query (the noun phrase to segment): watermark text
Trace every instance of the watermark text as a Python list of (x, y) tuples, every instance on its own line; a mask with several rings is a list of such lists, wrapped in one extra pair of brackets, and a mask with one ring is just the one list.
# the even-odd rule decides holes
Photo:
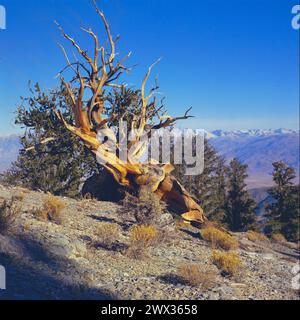
[(293, 29), (298, 30), (300, 29), (300, 5), (297, 5), (293, 6), (292, 10), (292, 14), (294, 14), (295, 15), (292, 20), (292, 25)]
[(0, 30), (5, 30), (6, 28), (6, 10), (4, 6), (0, 5)]
[(0, 267), (0, 290), (5, 290), (6, 288), (6, 273), (5, 269), (1, 264)]

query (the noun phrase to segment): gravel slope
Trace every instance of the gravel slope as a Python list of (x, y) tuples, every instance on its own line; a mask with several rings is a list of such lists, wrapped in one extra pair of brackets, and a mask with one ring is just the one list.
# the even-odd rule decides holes
[[(46, 196), (44, 193), (15, 188), (7, 188), (0, 185), (0, 199), (9, 199), (14, 195), (22, 194), (25, 198), (17, 200), (22, 209), (13, 235), (7, 236), (0, 235), (0, 265), (5, 266), (7, 274), (7, 290), (0, 290), (0, 299), (195, 299), (199, 300), (214, 299), (298, 299), (298, 292), (291, 287), (293, 275), (292, 269), (299, 261), (299, 253), (292, 244), (258, 243), (250, 242), (243, 233), (235, 234), (240, 243), (239, 253), (243, 263), (243, 269), (239, 277), (229, 278), (223, 277), (211, 261), (211, 247), (200, 238), (197, 229), (186, 227), (177, 228), (173, 222), (166, 229), (165, 240), (158, 246), (152, 248), (147, 258), (140, 260), (133, 260), (125, 254), (128, 243), (128, 229), (132, 223), (122, 215), (122, 207), (112, 203), (62, 198), (68, 206), (65, 210), (66, 221), (61, 225), (37, 220), (33, 213), (34, 208), (39, 208)], [(198, 265), (205, 270), (210, 270), (214, 275), (214, 284), (208, 289), (201, 286), (189, 286), (177, 280), (178, 266), (189, 263)], [(107, 247), (100, 243), (98, 227), (102, 221), (118, 225), (120, 229), (113, 246)]]

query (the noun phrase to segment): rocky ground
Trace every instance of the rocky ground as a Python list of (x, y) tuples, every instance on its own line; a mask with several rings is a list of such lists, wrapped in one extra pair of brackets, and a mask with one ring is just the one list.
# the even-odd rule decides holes
[[(211, 261), (211, 246), (201, 239), (197, 229), (177, 225), (166, 216), (169, 223), (165, 230), (164, 240), (151, 248), (148, 255), (142, 259), (133, 259), (125, 253), (129, 242), (128, 232), (133, 220), (122, 214), (123, 207), (112, 203), (89, 200), (62, 199), (68, 205), (64, 211), (65, 221), (60, 225), (47, 221), (39, 221), (34, 213), (36, 208), (40, 208), (46, 195), (40, 192), (35, 192), (19, 188), (8, 188), (0, 185), (0, 200), (9, 199), (15, 195), (21, 211), (11, 235), (0, 235), (0, 264), (6, 268), (7, 290), (0, 290), (0, 299), (195, 299), (199, 300), (218, 299), (298, 299), (298, 292), (292, 288), (293, 269), (299, 262), (299, 252), (295, 245), (287, 243), (282, 244), (266, 241), (262, 243), (249, 241), (243, 233), (235, 234), (240, 244), (238, 251), (242, 259), (243, 267), (239, 275), (225, 278)], [(178, 268), (184, 264), (196, 264), (214, 275), (213, 284), (208, 288), (201, 286), (190, 286), (177, 280)], [(102, 222), (117, 225), (120, 230), (112, 246), (102, 245), (98, 227)]]

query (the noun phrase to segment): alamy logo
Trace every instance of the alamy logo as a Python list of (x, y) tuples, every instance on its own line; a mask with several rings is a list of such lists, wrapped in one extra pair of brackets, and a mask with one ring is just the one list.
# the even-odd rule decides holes
[(0, 290), (5, 290), (6, 288), (6, 272), (4, 267), (0, 265)]
[[(137, 165), (140, 163), (152, 164), (157, 163), (165, 164), (170, 163), (172, 159), (174, 164), (186, 164), (185, 175), (200, 175), (204, 169), (204, 149), (205, 131), (200, 129), (196, 130), (188, 129), (182, 130), (174, 128), (172, 130), (162, 129), (154, 129), (147, 131), (137, 132), (137, 129), (132, 129), (128, 134), (127, 130), (128, 126), (126, 121), (121, 120), (118, 126), (98, 130), (97, 135), (98, 140), (101, 144), (97, 151), (96, 155), (98, 163), (105, 166), (106, 164), (121, 165), (128, 163), (132, 165)], [(139, 143), (131, 145), (131, 141), (137, 141), (139, 138)]]
[(6, 10), (4, 6), (0, 5), (0, 31), (2, 28), (2, 30), (6, 29)]
[(292, 20), (292, 26), (295, 30), (299, 30), (300, 28), (300, 5), (295, 5), (292, 9), (292, 14), (296, 14), (295, 15)]

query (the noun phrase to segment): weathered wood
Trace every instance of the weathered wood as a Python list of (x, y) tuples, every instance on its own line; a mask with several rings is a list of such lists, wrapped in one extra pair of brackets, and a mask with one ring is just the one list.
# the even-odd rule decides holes
[[(105, 46), (99, 47), (98, 35), (90, 29), (83, 29), (93, 38), (94, 46), (94, 56), (90, 57), (87, 51), (83, 50), (75, 40), (65, 32), (61, 26), (57, 24), (63, 35), (73, 46), (81, 57), (83, 62), (78, 61), (71, 63), (63, 46), (62, 49), (67, 61), (67, 65), (59, 75), (71, 102), (71, 108), (74, 114), (75, 123), (71, 124), (66, 122), (59, 110), (55, 110), (56, 114), (66, 128), (80, 139), (90, 151), (97, 155), (103, 166), (112, 176), (116, 182), (122, 186), (137, 190), (143, 187), (149, 188), (149, 192), (155, 192), (162, 200), (166, 202), (173, 211), (181, 215), (184, 219), (201, 223), (206, 221), (203, 211), (196, 201), (180, 184), (171, 174), (174, 167), (170, 164), (145, 164), (127, 157), (127, 161), (119, 159), (114, 149), (118, 149), (118, 142), (115, 141), (115, 148), (110, 149), (97, 139), (97, 132), (108, 129), (108, 125), (123, 118), (124, 114), (117, 114), (113, 108), (108, 116), (104, 106), (104, 90), (110, 87), (124, 87), (114, 83), (124, 71), (128, 70), (122, 63), (129, 57), (130, 53), (116, 63), (115, 41), (112, 36), (106, 17), (93, 0), (96, 11), (103, 21), (107, 36), (110, 49), (107, 53)], [(143, 80), (140, 92), (140, 109), (135, 114), (131, 124), (134, 134), (134, 138), (130, 140), (129, 149), (133, 148), (135, 157), (142, 155), (144, 148), (140, 143), (147, 125), (147, 133), (154, 129), (166, 128), (172, 126), (176, 121), (190, 118), (189, 112), (191, 108), (187, 110), (183, 116), (175, 117), (168, 116), (160, 117), (157, 124), (150, 123), (147, 109), (150, 105), (154, 106), (154, 114), (158, 114), (158, 109), (154, 102), (150, 103), (156, 88), (151, 89), (148, 96), (145, 92), (146, 83), (150, 75), (153, 64), (149, 68), (147, 73)], [(69, 83), (63, 78), (62, 74), (66, 69), (71, 69), (75, 75)]]

